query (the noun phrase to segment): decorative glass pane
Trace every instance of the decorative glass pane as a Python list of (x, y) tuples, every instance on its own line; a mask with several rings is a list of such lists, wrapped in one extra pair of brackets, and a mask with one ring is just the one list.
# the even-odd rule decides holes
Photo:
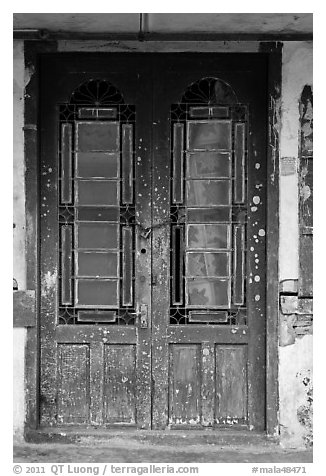
[(205, 118), (209, 117), (218, 118), (225, 118), (229, 117), (229, 109), (228, 107), (216, 106), (210, 107), (212, 106), (198, 106), (194, 107), (190, 107), (189, 109), (189, 113), (190, 117), (195, 118)]
[(71, 283), (72, 273), (72, 226), (62, 226), (61, 229), (61, 303), (67, 305), (72, 304), (72, 287)]
[(225, 149), (231, 149), (231, 121), (221, 121), (211, 120), (209, 121), (202, 121), (198, 122), (190, 121), (187, 124), (188, 128), (187, 141), (187, 148), (190, 150), (202, 150)]
[(206, 225), (187, 225), (187, 249), (221, 249), (230, 247), (230, 226), (222, 224), (218, 225), (213, 225), (210, 224)]
[(238, 105), (232, 109), (232, 119), (235, 121), (247, 121), (248, 119), (248, 111), (246, 106), (244, 106)]
[(78, 252), (76, 258), (76, 272), (77, 276), (82, 277), (82, 276), (89, 277), (118, 277), (118, 253), (108, 252)]
[(234, 243), (233, 266), (233, 304), (238, 305), (244, 305), (244, 288), (245, 272), (244, 268), (245, 264), (245, 231), (244, 226), (240, 225), (238, 226), (234, 226)]
[(79, 205), (109, 206), (118, 204), (118, 185), (116, 181), (112, 181), (78, 180), (76, 184), (76, 204)]
[(247, 209), (243, 207), (238, 207), (234, 206), (232, 212), (232, 221), (235, 223), (246, 223), (247, 219)]
[(85, 279), (76, 279), (76, 305), (82, 307), (118, 307), (118, 280)]
[(88, 105), (91, 107), (98, 106), (102, 107), (107, 106), (114, 104), (120, 104), (124, 102), (123, 97), (120, 91), (112, 84), (108, 81), (104, 79), (92, 79), (84, 82), (76, 89), (72, 93), (70, 101), (71, 104)]
[(227, 180), (187, 180), (187, 206), (200, 206), (229, 205), (231, 202), (231, 181)]
[(114, 322), (116, 321), (117, 315), (115, 311), (79, 311), (78, 314), (78, 321), (83, 322)]
[(173, 131), (173, 203), (183, 203), (183, 161), (184, 139), (184, 124), (174, 124)]
[(221, 208), (211, 208), (209, 209), (205, 208), (195, 209), (187, 208), (187, 218), (188, 222), (197, 223), (202, 223), (225, 222), (229, 222), (231, 218), (231, 208), (225, 207), (224, 208), (220, 207)]
[[(205, 77), (191, 84), (185, 92), (180, 102), (171, 105), (171, 156), (173, 175), (171, 202), (171, 297), (170, 324), (209, 323), (234, 325), (245, 322), (245, 281), (246, 270), (245, 229), (247, 221), (246, 190), (246, 136), (248, 116), (246, 106), (240, 105), (231, 86), (217, 78)], [(176, 171), (176, 135), (179, 130), (186, 134), (184, 150), (180, 148), (180, 169)], [(178, 244), (180, 236), (183, 240)]]
[(218, 106), (214, 106), (212, 107), (211, 108), (211, 116), (215, 118), (221, 118), (225, 117), (225, 118), (229, 116), (229, 108), (227, 107)]
[(186, 90), (182, 98), (181, 102), (193, 104), (203, 103), (203, 105), (210, 104), (223, 104), (230, 105), (238, 102), (237, 97), (231, 86), (221, 79), (213, 77), (204, 77), (189, 85)]
[(119, 213), (120, 211), (118, 207), (116, 208), (111, 207), (109, 208), (99, 208), (77, 207), (77, 221), (98, 221), (119, 222)]
[(76, 177), (92, 177), (115, 178), (119, 178), (119, 154), (106, 153), (102, 152), (81, 152), (76, 154)]
[(189, 314), (189, 322), (209, 322), (224, 323), (228, 322), (228, 312), (226, 311), (215, 312), (209, 311), (190, 311)]
[(117, 225), (102, 223), (79, 223), (76, 225), (77, 233), (77, 247), (85, 249), (118, 249), (119, 245), (118, 234), (118, 227)]
[(123, 275), (122, 288), (122, 301), (124, 306), (133, 305), (133, 285), (132, 281), (133, 271), (133, 256), (132, 252), (133, 240), (133, 236), (132, 228), (128, 227), (123, 227), (122, 231), (123, 249), (123, 270), (122, 277)]
[(72, 324), (98, 322), (106, 322), (131, 325), (135, 324), (134, 313), (134, 239), (135, 218), (134, 191), (134, 135), (135, 107), (124, 103), (123, 95), (111, 84), (103, 80), (91, 80), (84, 83), (73, 92), (69, 104), (59, 104), (59, 165), (58, 169), (59, 191), (58, 215), (60, 227), (72, 227), (67, 232), (60, 228), (59, 299), (59, 324)]
[(72, 173), (72, 124), (66, 123), (61, 125), (61, 191), (61, 203), (71, 203), (72, 197), (72, 179), (71, 175)]
[(77, 125), (77, 132), (76, 149), (78, 152), (101, 151), (119, 151), (119, 123), (115, 122), (79, 122)]
[(243, 203), (245, 198), (244, 196), (245, 194), (245, 124), (241, 123), (242, 124), (235, 124), (235, 140), (234, 163), (234, 173), (235, 177), (234, 192), (234, 199), (235, 203)]
[(231, 154), (226, 152), (212, 152), (207, 151), (203, 152), (187, 153), (187, 177), (192, 178), (227, 178), (231, 177)]
[(123, 203), (128, 204), (133, 203), (133, 126), (130, 124), (124, 124), (122, 127), (122, 199)]
[(200, 118), (207, 117), (210, 115), (210, 108), (207, 106), (201, 106), (199, 107), (190, 107), (189, 109), (189, 113), (190, 117), (196, 118)]
[(230, 297), (230, 283), (228, 279), (193, 279), (189, 278), (186, 282), (186, 287), (187, 305), (193, 307), (225, 307), (229, 306)]
[(220, 277), (229, 276), (230, 272), (229, 259), (229, 253), (222, 253), (224, 252), (216, 253), (205, 252), (203, 253), (192, 253), (187, 253), (187, 260), (186, 275), (190, 277), (201, 276), (215, 277), (216, 276)]
[(101, 118), (112, 119), (116, 119), (117, 117), (117, 108), (90, 108), (83, 107), (78, 109), (78, 117), (82, 119), (92, 119), (92, 118), (96, 119)]
[(183, 294), (183, 228), (179, 226), (173, 226), (172, 231), (172, 301), (173, 305), (182, 305), (184, 297)]

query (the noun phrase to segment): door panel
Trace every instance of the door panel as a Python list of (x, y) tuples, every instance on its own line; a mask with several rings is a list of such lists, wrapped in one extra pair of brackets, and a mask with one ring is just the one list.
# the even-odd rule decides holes
[(264, 429), (265, 407), (265, 211), (266, 202), (265, 177), (266, 93), (264, 80), (266, 73), (264, 59), (248, 55), (208, 55), (187, 57), (179, 55), (177, 64), (164, 57), (165, 76), (157, 77), (154, 99), (154, 144), (159, 145), (154, 152), (153, 177), (153, 247), (153, 269), (159, 278), (152, 292), (152, 321), (153, 427), (162, 429), (168, 425), (175, 428), (210, 426), (247, 426), (258, 429)]
[[(59, 55), (44, 58), (41, 67), (41, 120), (42, 128), (41, 151), (41, 317), (41, 377), (41, 425), (136, 425), (142, 428), (150, 428), (151, 406), (150, 325), (141, 325), (139, 308), (142, 303), (151, 314), (150, 277), (151, 249), (137, 233), (137, 223), (150, 226), (150, 205), (151, 199), (149, 157), (151, 136), (144, 131), (151, 104), (145, 93), (150, 87), (150, 76), (145, 65), (136, 70), (136, 58), (126, 64), (122, 56), (109, 67), (105, 56), (79, 58)], [(139, 251), (146, 248), (146, 254)]]
[(251, 55), (156, 55), (50, 55), (41, 61), (41, 256), (41, 304), (40, 327), (41, 353), (41, 425), (135, 425), (141, 428), (247, 426), (264, 429), (265, 387), (265, 192), (266, 73), (264, 56)]

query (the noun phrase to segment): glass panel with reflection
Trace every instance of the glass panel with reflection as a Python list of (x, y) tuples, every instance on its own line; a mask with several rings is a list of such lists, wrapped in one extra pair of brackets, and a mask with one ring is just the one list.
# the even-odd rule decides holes
[(77, 248), (88, 249), (118, 249), (119, 245), (118, 234), (118, 225), (96, 222), (98, 223), (86, 222), (76, 223)]
[(187, 205), (191, 207), (192, 206), (207, 206), (230, 205), (231, 201), (231, 180), (187, 180)]
[(187, 225), (187, 249), (224, 249), (230, 247), (230, 226), (226, 224), (209, 224), (205, 225)]
[(115, 154), (104, 152), (80, 152), (76, 154), (76, 177), (93, 177), (114, 178), (118, 178), (119, 174), (119, 154), (113, 153)]
[(118, 185), (116, 181), (92, 180), (78, 180), (76, 184), (76, 205), (108, 206), (118, 204)]
[(186, 281), (186, 293), (187, 305), (190, 307), (222, 307), (229, 306), (230, 300), (230, 281), (226, 278), (214, 278), (216, 279), (209, 278), (205, 279), (201, 278), (188, 278)]
[(83, 307), (118, 307), (118, 279), (76, 279), (76, 306)]
[(106, 252), (84, 251), (76, 253), (77, 276), (82, 277), (82, 276), (89, 277), (118, 277), (118, 252)]
[(188, 121), (187, 146), (187, 150), (209, 150), (224, 149), (228, 150), (231, 149), (231, 121), (209, 120), (211, 121)]
[(97, 121), (95, 122), (77, 122), (76, 133), (76, 149), (78, 152), (105, 151), (119, 151), (119, 122), (101, 122)]
[(187, 177), (192, 178), (231, 178), (231, 155), (227, 152), (206, 151), (204, 152), (196, 152), (187, 154)]
[(230, 272), (229, 253), (225, 252), (204, 252), (200, 253), (188, 252), (186, 256), (186, 275), (190, 277), (202, 276), (215, 277), (222, 277), (229, 276)]

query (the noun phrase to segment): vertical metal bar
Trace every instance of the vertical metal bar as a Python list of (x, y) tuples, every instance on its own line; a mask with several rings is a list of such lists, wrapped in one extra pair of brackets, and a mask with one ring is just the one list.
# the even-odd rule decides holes
[(233, 241), (234, 245), (233, 260), (233, 305), (244, 305), (244, 277), (245, 253), (244, 249), (245, 241), (245, 231), (243, 225), (234, 225), (233, 232)]
[(183, 163), (184, 125), (179, 123), (173, 125), (173, 202), (181, 204), (183, 203), (183, 185), (184, 167)]
[(133, 258), (132, 249), (132, 243), (133, 245), (132, 235), (133, 231), (131, 227), (123, 227), (122, 232), (123, 249), (122, 280), (122, 306), (132, 306), (133, 302), (133, 287), (132, 283), (133, 267), (132, 256)]
[(61, 304), (66, 305), (72, 305), (72, 282), (71, 284), (72, 276), (72, 225), (63, 225), (61, 228), (61, 293)]
[(129, 124), (124, 124), (122, 127), (122, 200), (124, 204), (133, 204), (133, 125)]
[(72, 166), (72, 124), (68, 123), (61, 124), (61, 166), (60, 170), (61, 180), (61, 203), (71, 203), (72, 199), (72, 182), (71, 178)]
[(244, 203), (245, 199), (245, 123), (235, 123), (235, 133), (234, 156), (234, 180), (235, 178), (234, 187), (234, 203)]

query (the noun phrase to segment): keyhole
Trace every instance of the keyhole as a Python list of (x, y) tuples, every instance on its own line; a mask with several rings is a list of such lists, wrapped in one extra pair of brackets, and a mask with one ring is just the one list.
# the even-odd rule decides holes
[(146, 253), (146, 249), (144, 248), (142, 248), (141, 251), (142, 254), (145, 254)]

